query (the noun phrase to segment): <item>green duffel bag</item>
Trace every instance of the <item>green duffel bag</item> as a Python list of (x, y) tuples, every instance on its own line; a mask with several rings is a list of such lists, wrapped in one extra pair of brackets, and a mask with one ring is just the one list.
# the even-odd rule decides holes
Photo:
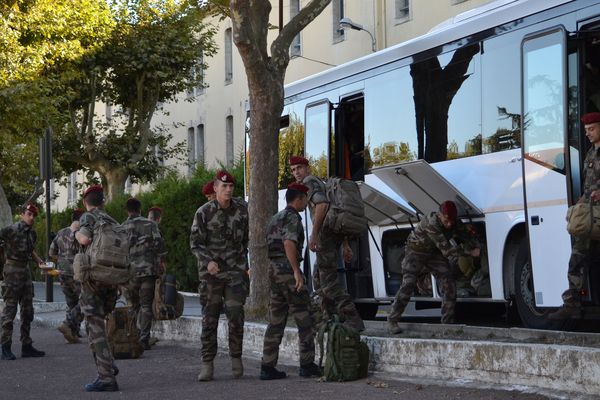
[(600, 240), (600, 205), (595, 205), (588, 202), (582, 202), (569, 207), (567, 214), (567, 229), (570, 235), (585, 237), (595, 240)]

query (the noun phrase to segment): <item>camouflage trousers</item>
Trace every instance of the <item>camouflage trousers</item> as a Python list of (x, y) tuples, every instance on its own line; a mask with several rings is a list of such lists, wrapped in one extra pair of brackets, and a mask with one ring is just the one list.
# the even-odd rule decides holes
[(590, 263), (590, 258), (597, 257), (599, 250), (599, 242), (582, 237), (572, 236), (572, 252), (569, 260), (568, 269), (568, 279), (569, 287), (562, 295), (563, 302), (567, 305), (577, 307), (581, 306), (581, 292), (585, 277), (586, 268), (594, 263)]
[(339, 315), (342, 321), (348, 321), (348, 325), (358, 330), (364, 330), (364, 324), (350, 296), (340, 284), (338, 280), (338, 264), (341, 259), (341, 255), (340, 251), (342, 242), (336, 235), (324, 228), (319, 236), (315, 273), (318, 279), (314, 279), (314, 286), (322, 301), (322, 308), (324, 313), (331, 315), (335, 314)]
[(81, 283), (75, 280), (72, 275), (63, 275), (65, 274), (59, 276), (60, 285), (66, 301), (67, 305), (66, 317), (64, 323), (71, 328), (72, 332), (77, 335), (80, 329), (80, 325), (83, 320), (83, 315), (79, 303), (79, 299), (81, 291)]
[(87, 280), (82, 285), (80, 299), (80, 307), (85, 319), (89, 344), (94, 356), (100, 380), (104, 382), (110, 382), (115, 380), (112, 367), (114, 359), (109, 346), (106, 333), (105, 319), (114, 309), (118, 293), (117, 288), (112, 286), (103, 285), (93, 281)]
[(239, 358), (242, 354), (242, 350), (244, 327), (244, 305), (248, 293), (247, 287), (242, 278), (233, 281), (220, 279), (209, 277), (206, 281), (206, 305), (203, 310), (202, 319), (202, 326), (201, 341), (202, 345), (201, 352), (202, 361), (207, 362), (213, 361), (218, 351), (217, 334), (219, 316), (222, 308), (225, 307), (225, 313), (228, 320), (229, 353), (232, 358)]
[(298, 330), (300, 365), (310, 364), (314, 361), (315, 353), (313, 317), (310, 312), (310, 298), (306, 288), (299, 292), (296, 291), (293, 272), (286, 259), (271, 260), (269, 272), (270, 285), (269, 323), (265, 333), (262, 360), (263, 365), (273, 367), (277, 365), (280, 345), (282, 340), (288, 317), (288, 313), (291, 313), (296, 323)]
[(435, 254), (417, 252), (407, 249), (402, 264), (402, 283), (400, 288), (396, 294), (388, 320), (394, 322), (399, 321), (417, 285), (417, 279), (424, 271), (433, 274), (437, 281), (442, 297), (441, 319), (442, 323), (454, 323), (455, 318), (456, 286), (451, 267), (448, 260), (441, 253), (433, 253)]
[(155, 289), (155, 285), (157, 277), (153, 275), (153, 276), (136, 277), (131, 280), (128, 289), (128, 300), (131, 307), (130, 309), (137, 321), (137, 325), (140, 330), (140, 340), (143, 341), (150, 339), (150, 333), (153, 317), (152, 303), (154, 299)]
[(34, 316), (33, 303), (33, 299), (34, 293), (30, 270), (26, 262), (15, 262), (11, 260), (7, 260), (3, 273), (2, 292), (4, 303), (4, 307), (1, 318), (2, 330), (2, 335), (0, 341), (2, 345), (12, 343), (13, 323), (16, 316), (18, 306), (20, 306), (20, 340), (23, 346), (33, 343), (30, 334), (30, 327)]

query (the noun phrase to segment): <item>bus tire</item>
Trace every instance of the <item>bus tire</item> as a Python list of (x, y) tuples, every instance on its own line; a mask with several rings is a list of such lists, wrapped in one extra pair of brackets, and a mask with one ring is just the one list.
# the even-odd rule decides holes
[(515, 285), (515, 301), (517, 310), (520, 318), (524, 326), (528, 328), (539, 329), (558, 329), (561, 325), (553, 321), (548, 320), (547, 316), (553, 310), (549, 309), (536, 307), (533, 283), (533, 277), (530, 259), (528, 241), (524, 238), (520, 244), (515, 261), (514, 271)]
[(378, 304), (372, 303), (355, 303), (356, 308), (360, 316), (363, 320), (373, 320), (376, 318), (378, 310)]

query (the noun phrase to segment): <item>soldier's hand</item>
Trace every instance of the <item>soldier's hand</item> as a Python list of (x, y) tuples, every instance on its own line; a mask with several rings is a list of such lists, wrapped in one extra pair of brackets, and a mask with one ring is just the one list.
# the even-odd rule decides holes
[(311, 234), (309, 238), (309, 249), (314, 252), (316, 252), (318, 248), (317, 243), (317, 238), (313, 235), (315, 234)]
[(216, 275), (220, 270), (217, 263), (213, 261), (210, 261), (208, 264), (207, 269), (210, 275)]
[(480, 255), (480, 249), (478, 248), (476, 248), (474, 249), (470, 252), (470, 255), (473, 257), (479, 257)]
[(596, 201), (600, 200), (600, 190), (595, 190), (593, 191), (592, 191), (590, 196), (592, 201)]
[(296, 291), (299, 292), (304, 289), (304, 277), (300, 271), (298, 270), (299, 271), (294, 271), (295, 287)]
[(350, 246), (344, 246), (343, 251), (343, 259), (345, 263), (348, 263), (352, 261), (353, 257), (353, 252)]

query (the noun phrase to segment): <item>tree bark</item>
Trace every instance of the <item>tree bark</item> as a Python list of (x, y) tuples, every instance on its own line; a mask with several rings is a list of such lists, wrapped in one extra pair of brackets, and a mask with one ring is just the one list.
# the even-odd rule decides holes
[(109, 170), (104, 171), (100, 172), (106, 181), (106, 187), (104, 192), (106, 200), (106, 202), (110, 202), (117, 196), (124, 193), (125, 189), (125, 184), (128, 177), (127, 171), (124, 169), (114, 167)]
[(10, 225), (12, 222), (12, 211), (3, 188), (0, 183), (0, 228)]

